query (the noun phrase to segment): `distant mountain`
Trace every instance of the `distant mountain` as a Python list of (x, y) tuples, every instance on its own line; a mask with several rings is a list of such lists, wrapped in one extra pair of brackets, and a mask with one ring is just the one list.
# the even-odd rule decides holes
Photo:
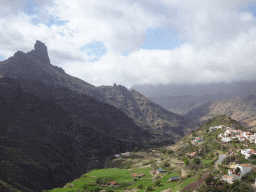
[[(21, 191), (40, 191), (62, 186), (66, 183), (80, 176), (91, 169), (102, 168), (107, 157), (113, 154), (132, 150), (136, 147), (145, 148), (173, 143), (172, 136), (168, 137), (152, 131), (150, 126), (144, 124), (140, 126), (133, 121), (132, 117), (123, 112), (125, 108), (118, 109), (115, 105), (109, 103), (111, 95), (107, 96), (101, 89), (65, 73), (61, 68), (51, 65), (46, 46), (42, 42), (37, 41), (32, 51), (27, 53), (19, 51), (5, 61), (0, 62), (0, 171), (0, 183), (4, 182)], [(149, 111), (155, 109), (157, 105), (134, 93), (119, 85), (120, 92), (130, 93), (131, 98), (139, 97), (152, 106)], [(177, 127), (173, 127), (175, 131), (185, 129), (186, 121), (182, 122), (174, 123)], [(156, 120), (152, 118), (157, 112), (152, 111), (147, 113), (153, 121), (153, 125)], [(167, 121), (175, 120), (179, 115), (172, 114)], [(134, 107), (140, 111), (140, 107), (134, 99)], [(158, 107), (161, 113), (165, 112)]]
[(227, 115), (234, 119), (243, 125), (249, 128), (252, 128), (256, 130), (256, 96), (254, 95), (250, 95), (248, 96), (242, 96), (244, 97), (239, 96), (233, 99), (211, 102), (198, 107), (191, 110), (185, 114), (186, 116), (200, 121), (203, 122), (208, 119), (214, 117), (218, 115)]
[(137, 124), (143, 127), (148, 127), (147, 130), (151, 130), (152, 134), (156, 133), (161, 135), (161, 139), (172, 138), (177, 140), (179, 138), (183, 136), (188, 132), (196, 128), (196, 123), (188, 118), (182, 116), (168, 111), (159, 105), (153, 102), (138, 92), (134, 90), (130, 90), (130, 91), (126, 88), (120, 85), (115, 85), (113, 86), (101, 86), (96, 88), (101, 91), (105, 96), (109, 103), (110, 103), (123, 111), (130, 117), (135, 120)]
[(220, 83), (198, 84), (192, 84), (180, 85), (176, 84), (162, 85), (134, 85), (132, 88), (141, 93), (150, 99), (154, 102), (160, 105), (169, 111), (183, 115), (189, 111), (204, 104), (211, 102), (237, 98), (235, 97), (240, 96), (242, 97), (251, 95), (256, 95), (256, 82), (238, 81), (239, 82), (225, 83)]
[(130, 88), (139, 92), (147, 97), (152, 98), (152, 97), (157, 98), (169, 96), (179, 96), (188, 95), (192, 96), (205, 95), (210, 95), (221, 94), (225, 93), (228, 94), (232, 93), (241, 94), (245, 91), (248, 94), (256, 94), (256, 90), (250, 88), (255, 87), (256, 83), (256, 82), (242, 81), (237, 81), (235, 82), (227, 83), (223, 82), (217, 83), (193, 84), (170, 84), (162, 85), (164, 84), (154, 85), (149, 84), (141, 85), (134, 85)]

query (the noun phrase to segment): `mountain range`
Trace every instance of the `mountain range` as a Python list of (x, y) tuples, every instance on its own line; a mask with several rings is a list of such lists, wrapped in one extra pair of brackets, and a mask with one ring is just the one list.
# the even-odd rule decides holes
[(220, 115), (225, 115), (229, 116), (248, 128), (256, 129), (255, 106), (256, 82), (244, 81), (236, 81), (238, 82), (224, 83), (194, 84), (178, 85), (174, 84), (164, 85), (145, 85), (133, 86), (132, 88), (142, 93), (154, 102), (165, 108), (166, 110), (183, 115), (201, 124), (210, 118)]
[(173, 143), (190, 131), (196, 128), (196, 123), (188, 118), (171, 112), (156, 104), (135, 90), (129, 90), (121, 85), (96, 87), (82, 80), (67, 74), (63, 69), (51, 64), (45, 44), (37, 40), (33, 48), (28, 54), (18, 50), (12, 57), (0, 62), (0, 106), (0, 171), (0, 183), (7, 183), (19, 191), (40, 191), (61, 186), (88, 171), (97, 168), (102, 168), (107, 157), (119, 152), (132, 151), (135, 147), (145, 148)]

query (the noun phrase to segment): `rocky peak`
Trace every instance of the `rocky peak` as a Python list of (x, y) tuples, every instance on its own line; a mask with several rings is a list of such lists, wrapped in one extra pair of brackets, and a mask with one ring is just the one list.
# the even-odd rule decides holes
[(44, 43), (40, 42), (42, 41), (37, 40), (34, 46), (34, 50), (32, 49), (29, 53), (28, 51), (28, 55), (45, 63), (50, 64), (50, 60), (48, 54), (47, 48)]
[(40, 42), (42, 41), (37, 40), (34, 46), (34, 49), (35, 51), (40, 50), (47, 52), (47, 48), (44, 43)]
[(18, 51), (14, 54), (13, 58), (16, 59), (20, 60), (24, 60), (28, 59), (27, 55), (23, 52), (22, 51)]

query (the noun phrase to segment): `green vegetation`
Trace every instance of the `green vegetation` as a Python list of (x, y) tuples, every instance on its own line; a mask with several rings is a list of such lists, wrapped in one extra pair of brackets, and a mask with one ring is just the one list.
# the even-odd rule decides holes
[(89, 177), (94, 176), (92, 177), (103, 178), (110, 178), (114, 180), (118, 183), (122, 184), (126, 183), (130, 183), (134, 180), (132, 176), (129, 174), (130, 172), (129, 170), (121, 169), (117, 169), (111, 168), (109, 169), (101, 169), (90, 172), (86, 175)]
[(185, 165), (189, 165), (189, 160), (185, 157), (182, 158), (182, 159)]
[(212, 163), (212, 160), (201, 159), (203, 160), (200, 160), (204, 163), (208, 164)]

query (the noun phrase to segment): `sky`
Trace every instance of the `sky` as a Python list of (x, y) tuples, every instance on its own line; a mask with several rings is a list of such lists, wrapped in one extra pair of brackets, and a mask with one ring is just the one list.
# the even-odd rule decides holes
[(256, 81), (256, 0), (204, 0), (192, 1), (170, 0), (91, 0), (81, 1), (59, 0), (0, 0), (0, 61), (9, 58), (17, 51), (27, 52), (32, 50), (37, 39), (47, 45), (51, 64), (61, 67), (68, 73), (96, 86), (105, 85), (121, 84), (128, 88), (135, 84), (165, 84), (174, 83), (178, 84), (193, 83), (228, 82), (243, 80)]

